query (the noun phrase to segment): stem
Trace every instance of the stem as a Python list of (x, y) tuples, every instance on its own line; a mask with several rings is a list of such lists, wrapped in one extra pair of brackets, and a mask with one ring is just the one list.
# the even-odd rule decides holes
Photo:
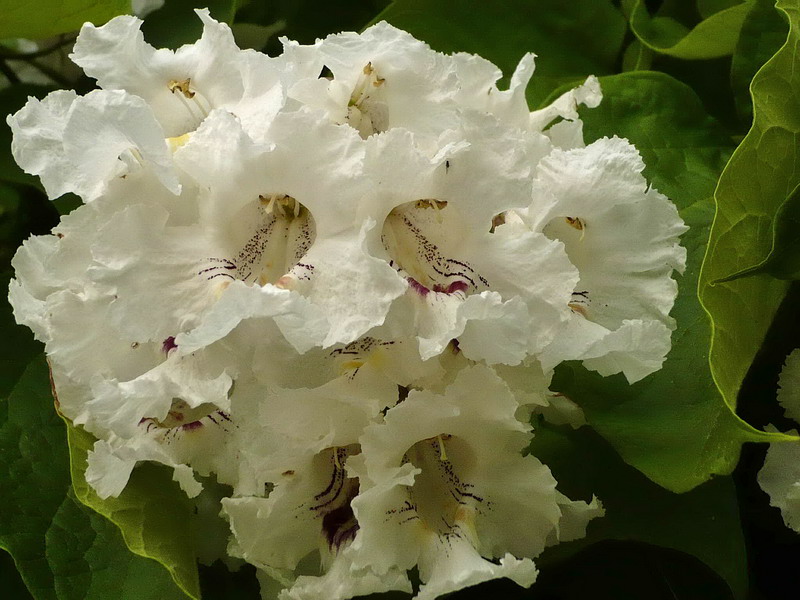
[(0, 50), (0, 59), (27, 60), (44, 56), (58, 49), (75, 41), (76, 36), (62, 36), (59, 41), (47, 47), (33, 52), (25, 53), (18, 53)]
[(12, 84), (16, 84), (20, 83), (20, 79), (15, 72), (11, 68), (4, 60), (0, 59), (0, 71), (8, 80)]
[(70, 81), (58, 72), (58, 71), (29, 58), (26, 62), (57, 83), (61, 86), (67, 88), (71, 88), (74, 83)]

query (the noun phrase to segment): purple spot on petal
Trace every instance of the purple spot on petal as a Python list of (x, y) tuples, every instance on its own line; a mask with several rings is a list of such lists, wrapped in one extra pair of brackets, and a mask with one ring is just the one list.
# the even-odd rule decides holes
[(181, 425), (181, 429), (188, 431), (195, 430), (200, 428), (204, 426), (203, 425), (201, 421), (193, 421), (188, 423)]
[(406, 277), (410, 287), (416, 291), (419, 294), (424, 297), (431, 291), (412, 277)]
[(466, 282), (458, 280), (451, 283), (446, 287), (437, 283), (433, 288), (435, 292), (440, 293), (451, 294), (459, 292), (466, 292), (469, 288), (469, 284)]
[(163, 352), (168, 355), (170, 352), (178, 347), (175, 341), (175, 336), (170, 336), (164, 340), (162, 347)]
[(339, 507), (324, 515), (323, 520), (322, 529), (331, 550), (337, 551), (354, 539), (359, 528), (353, 511), (348, 501), (348, 503)]

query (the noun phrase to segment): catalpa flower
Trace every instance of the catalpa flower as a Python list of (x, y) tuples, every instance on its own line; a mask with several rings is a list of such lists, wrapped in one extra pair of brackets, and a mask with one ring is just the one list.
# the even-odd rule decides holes
[(138, 462), (158, 462), (171, 469), (187, 496), (199, 496), (206, 475), (229, 488), (220, 505), (232, 529), (228, 553), (258, 566), (267, 587), (285, 599), (344, 598), (391, 590), (413, 591), (409, 570), (417, 569), (422, 583), (417, 597), (430, 598), (502, 576), (529, 587), (538, 575), (534, 560), (546, 546), (583, 536), (588, 522), (604, 512), (597, 499), (573, 501), (560, 493), (548, 467), (528, 454), (532, 413), (576, 428), (586, 423), (579, 404), (547, 390), (555, 366), (576, 359), (603, 374), (622, 373), (632, 382), (658, 369), (669, 348), (676, 285), (671, 276), (686, 260), (677, 240), (685, 228), (671, 202), (647, 185), (638, 151), (624, 139), (606, 138), (585, 146), (577, 108), (600, 102), (599, 82), (593, 77), (537, 111), (529, 112), (524, 91), (534, 70), (534, 55), (523, 56), (506, 91), (498, 88), (501, 71), (480, 56), (442, 54), (386, 23), (303, 46), (283, 39), (284, 55), (274, 58), (236, 48), (229, 28), (198, 11), (204, 27), (200, 41), (172, 52), (145, 43), (138, 18), (122, 17), (81, 30), (72, 57), (101, 87), (87, 95), (58, 91), (10, 116), (16, 159), (26, 171), (39, 175), (50, 197), (73, 191), (85, 201), (47, 236), (31, 237), (16, 254), (9, 296), (17, 319), (44, 341), (62, 414), (98, 438), (88, 459), (87, 480), (103, 499), (121, 493)]
[[(603, 512), (597, 504), (572, 503), (555, 491), (556, 483), (548, 468), (533, 457), (520, 454), (529, 442), (529, 427), (516, 419), (517, 402), (500, 378), (485, 366), (464, 369), (442, 395), (411, 391), (407, 399), (387, 413), (383, 422), (368, 426), (360, 441), (361, 453), (348, 462), (350, 472), (360, 480), (360, 493), (351, 503), (360, 527), (351, 546), (353, 565), (383, 573), (398, 566), (407, 570), (417, 565), (423, 585), (417, 598), (431, 598), (497, 577), (508, 577), (526, 587), (534, 582), (537, 572), (531, 559), (543, 550), (551, 534), (557, 538), (561, 520), (577, 519), (583, 523)], [(560, 504), (565, 501), (576, 512), (562, 512)]]

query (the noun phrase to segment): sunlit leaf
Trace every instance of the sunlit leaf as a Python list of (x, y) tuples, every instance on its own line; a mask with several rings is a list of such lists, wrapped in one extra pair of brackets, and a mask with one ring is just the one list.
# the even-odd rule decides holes
[(69, 459), (65, 426), (54, 409), (46, 362), (41, 356), (32, 362), (20, 379), (8, 399), (0, 401), (0, 507), (4, 516), (0, 521), (0, 546), (12, 555), (23, 580), (36, 600), (54, 599), (63, 600), (177, 600), (185, 597), (174, 584), (166, 571), (154, 561), (134, 555), (126, 547), (116, 526), (76, 500), (70, 481)]
[(193, 534), (190, 529), (191, 525), (193, 506), (171, 477), (170, 470), (151, 463), (145, 463), (134, 470), (124, 491), (116, 498), (100, 499), (85, 480), (86, 456), (96, 439), (81, 428), (68, 426), (68, 434), (71, 470), (74, 489), (79, 500), (118, 526), (129, 549), (138, 555), (154, 559), (166, 567), (176, 583), (191, 598), (198, 600), (200, 595)]
[(787, 283), (765, 274), (758, 274), (722, 281), (762, 264), (771, 253), (773, 242), (773, 225), (784, 202), (800, 182), (800, 105), (797, 100), (800, 89), (800, 72), (797, 68), (800, 18), (798, 2), (778, 2), (778, 7), (789, 17), (790, 29), (786, 43), (759, 71), (751, 84), (755, 117), (752, 128), (736, 150), (721, 176), (715, 195), (717, 210), (700, 281), (700, 297), (713, 322), (713, 335), (710, 362), (714, 378), (729, 405), (734, 406), (743, 379), (787, 290)]
[(682, 59), (711, 59), (732, 54), (738, 39), (739, 32), (753, 0), (746, 0), (713, 13), (690, 29), (677, 20), (666, 16), (650, 16), (644, 0), (630, 0), (626, 3), (629, 8), (631, 29), (639, 40), (652, 51)]
[(731, 72), (731, 85), (738, 112), (749, 124), (752, 117), (752, 101), (750, 93), (750, 83), (757, 72), (778, 50), (786, 40), (788, 25), (784, 14), (775, 8), (775, 0), (756, 0), (746, 16), (732, 57)]
[(0, 0), (0, 39), (11, 38), (24, 38), (37, 39), (50, 37), (62, 33), (78, 30), (84, 22), (89, 21), (96, 24), (101, 24), (116, 16), (130, 11), (130, 0)]

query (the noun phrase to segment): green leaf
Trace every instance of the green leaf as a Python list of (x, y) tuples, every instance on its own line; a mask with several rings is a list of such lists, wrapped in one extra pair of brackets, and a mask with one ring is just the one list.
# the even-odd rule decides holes
[(721, 11), (739, 4), (741, 4), (742, 0), (697, 0), (697, 10), (700, 16), (705, 19)]
[(714, 479), (684, 494), (674, 494), (654, 484), (634, 469), (624, 464), (612, 448), (587, 427), (573, 432), (543, 424), (537, 427), (530, 451), (551, 468), (558, 482), (558, 489), (572, 498), (589, 500), (593, 494), (600, 498), (606, 510), (606, 516), (591, 522), (585, 538), (550, 548), (539, 561), (543, 568), (601, 540), (631, 540), (674, 549), (697, 557), (725, 580), (736, 598), (747, 598), (748, 586), (746, 551), (740, 521), (735, 487), (729, 477)]
[[(787, 44), (776, 52), (774, 57), (752, 81), (753, 103), (757, 112), (752, 129), (743, 142), (743, 152), (763, 154), (769, 147), (759, 143), (762, 132), (769, 139), (775, 137), (779, 146), (786, 147), (800, 132), (797, 122), (800, 110), (786, 101), (800, 89), (800, 83), (793, 76), (793, 67), (796, 62), (798, 37), (796, 16), (787, 41), (785, 20), (780, 17), (781, 12), (761, 1), (750, 22), (752, 26), (751, 38), (757, 36), (762, 42), (757, 45), (754, 39), (742, 49), (742, 61), (750, 61), (740, 68), (746, 71), (752, 69), (770, 48), (776, 49), (779, 36)], [(800, 177), (795, 177), (793, 171), (797, 158), (790, 153), (770, 162), (773, 173), (763, 177), (774, 185), (765, 188), (768, 210), (760, 210), (768, 219), (772, 213), (771, 236), (772, 242), (767, 255), (756, 264), (720, 278), (717, 282), (726, 282), (751, 274), (766, 273), (781, 279), (796, 279), (800, 277), (800, 245), (797, 234), (797, 227), (800, 222), (800, 192), (796, 186), (775, 210), (773, 203), (779, 200), (787, 185), (798, 184)], [(753, 193), (753, 186), (746, 192)]]
[(85, 475), (88, 451), (94, 446), (95, 438), (81, 428), (67, 425), (73, 487), (77, 497), (81, 502), (102, 515), (118, 526), (129, 549), (137, 555), (153, 559), (166, 567), (177, 585), (190, 597), (196, 600), (200, 597), (199, 583), (195, 552), (194, 536), (191, 532), (193, 505), (172, 479), (169, 468), (146, 462), (134, 469), (128, 484), (118, 498), (100, 499), (86, 482)]
[(7, 400), (0, 401), (0, 507), (4, 515), (0, 523), (0, 546), (12, 555), (25, 584), (35, 599), (82, 600), (177, 600), (184, 598), (163, 568), (154, 561), (139, 557), (128, 551), (116, 526), (76, 501), (70, 482), (69, 460), (65, 427), (53, 407), (48, 370), (44, 357), (31, 362)]
[(396, 0), (374, 20), (385, 20), (431, 45), (434, 49), (444, 52), (464, 51), (478, 54), (496, 64), (508, 78), (525, 52), (536, 52), (536, 72), (528, 89), (528, 99), (531, 106), (536, 106), (556, 88), (566, 82), (592, 74), (601, 75), (615, 72), (626, 29), (624, 16), (607, 0), (576, 0), (564, 3), (559, 0), (505, 0), (501, 2), (487, 2), (483, 0)]
[(590, 424), (613, 445), (623, 459), (666, 488), (682, 493), (702, 483), (715, 474), (730, 474), (737, 461), (741, 444), (746, 441), (770, 441), (770, 435), (756, 430), (740, 420), (719, 393), (708, 365), (708, 351), (712, 333), (710, 322), (697, 296), (698, 277), (713, 213), (711, 197), (717, 179), (732, 151), (732, 142), (720, 125), (708, 116), (692, 89), (664, 74), (635, 72), (600, 79), (605, 97), (598, 108), (581, 112), (587, 141), (608, 135), (630, 138), (642, 154), (646, 166), (645, 175), (653, 186), (673, 200), (690, 229), (681, 239), (688, 253), (686, 272), (678, 278), (679, 294), (672, 314), (678, 325), (672, 336), (673, 347), (661, 370), (630, 386), (622, 376), (602, 377), (575, 364), (562, 365), (556, 372), (554, 388), (580, 403)]
[(699, 295), (714, 324), (710, 362), (715, 381), (729, 405), (734, 406), (743, 379), (788, 288), (788, 284), (765, 274), (757, 274), (733, 280), (721, 281), (763, 263), (772, 250), (774, 225), (784, 201), (800, 183), (800, 155), (798, 141), (800, 130), (800, 72), (797, 68), (800, 16), (798, 1), (779, 2), (778, 7), (789, 17), (790, 29), (786, 43), (759, 71), (751, 84), (754, 112), (753, 126), (736, 150), (721, 176), (715, 194), (717, 209), (700, 280)]
[(658, 53), (688, 60), (716, 58), (733, 54), (742, 25), (753, 0), (747, 0), (711, 14), (691, 29), (671, 17), (663, 16), (650, 17), (643, 0), (634, 0), (627, 3), (630, 7), (630, 27), (638, 39), (651, 50)]
[(639, 70), (647, 70), (651, 67), (653, 56), (653, 52), (638, 40), (633, 40), (625, 50), (623, 56), (622, 71), (625, 72)]
[(103, 23), (115, 16), (130, 12), (130, 0), (0, 0), (0, 39), (11, 38), (22, 38), (39, 39), (77, 30), (87, 21), (97, 24)]
[(800, 238), (797, 233), (800, 226), (800, 185), (794, 190), (780, 206), (773, 222), (772, 234), (773, 242), (770, 254), (760, 263), (754, 267), (744, 270), (732, 277), (723, 278), (719, 282), (726, 282), (747, 275), (760, 272), (766, 272), (779, 279), (792, 280), (800, 279)]
[(775, 8), (775, 0), (756, 0), (745, 18), (732, 59), (731, 72), (731, 84), (737, 111), (749, 126), (752, 116), (752, 104), (750, 92), (750, 84), (756, 73), (778, 50), (786, 40), (788, 24), (783, 14)]

